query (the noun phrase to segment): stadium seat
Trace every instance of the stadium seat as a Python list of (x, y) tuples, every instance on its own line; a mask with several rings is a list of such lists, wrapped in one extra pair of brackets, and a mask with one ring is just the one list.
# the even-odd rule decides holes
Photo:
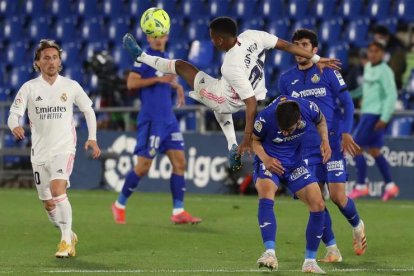
[(318, 19), (326, 20), (332, 18), (336, 17), (336, 12), (337, 2), (332, 0), (317, 0), (314, 6), (314, 13)]
[(64, 67), (81, 66), (81, 62), (82, 62), (81, 58), (82, 54), (81, 48), (79, 44), (74, 42), (68, 42), (70, 43), (65, 43), (61, 45), (62, 50), (62, 64)]
[(345, 19), (350, 20), (354, 20), (359, 18), (362, 16), (363, 6), (363, 1), (365, 0), (344, 0), (342, 4), (341, 6), (340, 4), (340, 15)]
[(283, 17), (283, 1), (281, 0), (265, 0), (261, 2), (259, 13), (263, 16), (263, 17), (272, 21), (277, 18)]
[(410, 0), (398, 0), (396, 4), (396, 10), (397, 16), (405, 22), (412, 23), (414, 22), (414, 1)]
[(123, 1), (115, 0), (104, 0), (102, 4), (103, 12), (104, 16), (110, 18), (116, 19), (124, 16), (124, 8)]
[(370, 1), (367, 7), (367, 11), (366, 14), (371, 17), (371, 19), (377, 20), (382, 18), (386, 18), (390, 14), (391, 6), (391, 0), (370, 0)]
[(122, 70), (130, 69), (134, 63), (133, 60), (127, 51), (121, 47), (114, 47), (113, 52), (112, 50), (112, 55), (115, 63), (121, 71)]
[(248, 30), (263, 30), (264, 24), (265, 23), (264, 20), (260, 19), (254, 19), (246, 21), (239, 27), (239, 31), (240, 33), (245, 31)]
[(87, 90), (88, 94), (95, 92), (97, 92), (98, 88), (98, 77), (96, 74), (90, 73), (91, 74), (86, 74), (85, 78), (84, 89)]
[(282, 51), (271, 51), (269, 56), (267, 57), (269, 60), (269, 64), (275, 68), (278, 69), (279, 72), (283, 72), (290, 68), (294, 65), (294, 60), (293, 56), (289, 53)]
[(84, 74), (80, 68), (79, 66), (73, 66), (75, 67), (65, 68), (63, 69), (62, 75), (76, 81), (82, 86), (83, 86), (84, 82)]
[(204, 13), (204, 4), (203, 0), (184, 0), (183, 2), (182, 0), (181, 7), (182, 15), (186, 16), (185, 17), (190, 19), (199, 17), (200, 15)]
[(183, 36), (185, 28), (185, 22), (183, 18), (179, 17), (180, 18), (172, 18), (171, 20), (171, 24), (169, 34), (169, 40), (170, 44), (178, 42), (182, 42), (182, 41), (184, 37)]
[(228, 15), (229, 5), (230, 7), (230, 1), (228, 0), (210, 0), (208, 4), (209, 13), (212, 18), (216, 18), (215, 17)]
[(23, 65), (22, 66), (16, 67), (11, 70), (10, 77), (10, 81), (9, 85), (14, 91), (18, 91), (22, 85), (26, 82), (30, 80), (31, 76), (31, 70), (32, 72), (31, 66)]
[(77, 37), (76, 26), (78, 19), (77, 17), (68, 17), (61, 19), (56, 22), (54, 33), (55, 37), (58, 41), (63, 41), (67, 42), (72, 41), (74, 37)]
[(77, 4), (77, 9), (76, 9), (78, 14), (85, 19), (92, 17), (98, 16), (100, 13), (99, 8), (98, 10), (99, 5), (98, 0), (79, 0), (79, 1)]
[(114, 42), (121, 43), (123, 35), (129, 31), (128, 23), (124, 18), (120, 17), (121, 18), (111, 20), (106, 29), (108, 33), (108, 37), (110, 41)]
[(45, 7), (47, 6), (44, 0), (28, 0), (24, 1), (24, 13), (30, 17), (33, 18), (39, 17), (40, 16), (46, 14), (46, 9)]
[(127, 9), (132, 17), (133, 17), (138, 21), (140, 20), (141, 16), (148, 8), (152, 7), (152, 1), (150, 0), (130, 0), (128, 5)]
[(252, 0), (240, 0), (234, 2), (232, 9), (234, 12), (234, 16), (242, 20), (250, 20), (256, 14), (257, 2), (258, 1)]
[(348, 44), (344, 43), (346, 44), (341, 44), (329, 47), (326, 52), (326, 56), (330, 58), (335, 58), (339, 59), (342, 64), (341, 65), (342, 70), (347, 70), (348, 66), (348, 56), (349, 48)]
[(389, 33), (395, 34), (397, 31), (398, 23), (398, 19), (395, 17), (388, 17), (390, 18), (381, 19), (377, 20), (376, 25), (381, 25), (387, 27), (387, 29), (391, 32)]
[(10, 41), (18, 41), (23, 35), (23, 25), (22, 20), (23, 18), (19, 16), (14, 16), (11, 18), (7, 18), (4, 24), (3, 30), (4, 28), (3, 38)]
[(49, 37), (49, 27), (50, 25), (47, 18), (45, 17), (37, 17), (30, 22), (29, 29), (29, 37), (33, 40), (37, 41), (40, 39)]
[(188, 56), (189, 48), (187, 43), (176, 43), (172, 45), (171, 44), (167, 51), (170, 59), (180, 59), (187, 60)]
[(397, 117), (399, 118), (394, 118), (391, 123), (389, 128), (387, 129), (387, 133), (391, 135), (393, 137), (407, 136), (411, 136), (412, 131), (413, 127), (414, 118), (412, 117)]
[(187, 27), (187, 32), (186, 36), (188, 40), (192, 41), (193, 40), (205, 40), (209, 39), (208, 27), (209, 21), (210, 20), (202, 19), (198, 19), (196, 20), (191, 22)]
[(339, 43), (341, 37), (342, 31), (342, 27), (343, 23), (342, 20), (331, 19), (333, 20), (323, 21), (321, 24), (319, 30), (319, 41), (326, 44), (327, 45), (334, 45)]
[(196, 67), (204, 68), (208, 67), (212, 63), (214, 55), (214, 47), (210, 40), (196, 40), (192, 42), (188, 56), (188, 58), (189, 62), (193, 63)]
[(10, 15), (15, 15), (17, 12), (18, 1), (2, 0), (0, 0), (0, 16), (3, 17)]
[(51, 4), (51, 11), (54, 16), (59, 19), (61, 19), (65, 18), (70, 15), (73, 14), (73, 9), (71, 0), (53, 0)]
[(108, 46), (106, 42), (96, 42), (92, 43), (88, 43), (85, 48), (83, 54), (85, 62), (86, 61), (90, 61), (90, 60), (95, 53), (105, 50), (109, 49), (108, 48)]
[(176, 0), (156, 0), (156, 7), (164, 9), (169, 15), (171, 17), (175, 17), (173, 16), (177, 15), (177, 8), (178, 4)]
[(289, 17), (294, 19), (295, 20), (300, 20), (305, 18), (308, 17), (308, 5), (309, 1), (307, 0), (290, 0), (288, 4), (288, 13)]
[(27, 49), (26, 45), (22, 42), (17, 42), (13, 43), (10, 43), (7, 50), (6, 55), (6, 64), (16, 67), (23, 65), (27, 63), (27, 59), (26, 53), (27, 55)]
[(362, 19), (357, 19), (359, 20), (352, 21), (349, 23), (348, 28), (346, 35), (346, 37), (349, 43), (356, 47), (363, 48), (367, 46), (368, 42), (368, 22), (367, 21)]
[(295, 30), (299, 29), (303, 29), (303, 28), (312, 30), (315, 29), (316, 29), (316, 20), (313, 18), (307, 18), (309, 19), (305, 19), (299, 20), (295, 22), (291, 31), (292, 31), (292, 36), (295, 31)]
[(289, 34), (289, 29), (290, 23), (288, 19), (286, 18), (282, 19), (279, 19), (271, 22), (269, 23), (266, 29), (266, 31), (279, 37), (283, 39), (286, 39), (290, 41)]
[(84, 21), (81, 27), (81, 37), (84, 41), (89, 42), (98, 42), (103, 41), (105, 37), (104, 38), (102, 27), (102, 21), (98, 18), (94, 17)]

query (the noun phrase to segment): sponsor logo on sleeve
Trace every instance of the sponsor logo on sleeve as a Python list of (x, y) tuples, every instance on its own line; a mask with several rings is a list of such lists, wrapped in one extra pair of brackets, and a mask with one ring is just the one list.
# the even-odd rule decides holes
[(339, 83), (341, 86), (345, 85), (345, 83), (341, 74), (338, 70), (334, 70), (334, 72), (337, 78)]

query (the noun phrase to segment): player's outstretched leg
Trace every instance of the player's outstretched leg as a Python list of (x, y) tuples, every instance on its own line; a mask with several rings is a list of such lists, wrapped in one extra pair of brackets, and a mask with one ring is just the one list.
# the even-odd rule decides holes
[(123, 40), (123, 45), (124, 47), (129, 53), (133, 58), (136, 61), (138, 57), (140, 57), (143, 52), (143, 51), (136, 41), (132, 34), (128, 33), (124, 35)]
[(362, 220), (361, 219), (358, 225), (359, 226), (354, 227), (353, 232), (353, 240), (354, 238), (353, 245), (354, 251), (356, 255), (362, 255), (365, 253), (367, 246), (367, 242), (365, 234), (365, 228), (364, 224)]

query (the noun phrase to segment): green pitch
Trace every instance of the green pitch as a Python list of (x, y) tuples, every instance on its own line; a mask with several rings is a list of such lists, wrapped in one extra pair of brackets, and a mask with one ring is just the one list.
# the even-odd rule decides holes
[[(186, 209), (196, 216), (202, 217), (204, 221), (198, 225), (174, 225), (170, 223), (171, 199), (169, 194), (135, 193), (129, 201), (126, 225), (117, 225), (113, 222), (110, 206), (116, 197), (116, 193), (103, 191), (69, 191), (74, 217), (74, 229), (79, 237), (76, 257), (68, 259), (56, 259), (54, 255), (61, 233), (49, 223), (35, 190), (14, 190), (0, 189), (0, 274), (26, 275), (30, 274), (45, 275), (65, 273), (65, 275), (95, 274), (118, 275), (134, 274), (145, 275), (257, 275), (270, 273), (258, 270), (255, 263), (263, 250), (256, 217), (258, 200), (253, 196), (207, 195), (186, 195)], [(344, 259), (341, 264), (320, 264), (329, 274), (348, 275), (414, 275), (414, 202), (402, 201), (383, 202), (372, 200), (358, 200), (357, 206), (366, 225), (368, 246), (366, 254), (359, 257), (353, 254), (351, 228), (333, 204), (328, 203), (338, 244)], [(277, 254), (279, 261), (279, 271), (271, 273), (277, 275), (302, 275), (300, 271), (303, 260), (305, 243), (304, 235), (308, 213), (302, 202), (283, 197), (277, 199), (275, 206), (278, 224), (277, 245)], [(319, 251), (320, 258), (326, 253), (322, 244)]]

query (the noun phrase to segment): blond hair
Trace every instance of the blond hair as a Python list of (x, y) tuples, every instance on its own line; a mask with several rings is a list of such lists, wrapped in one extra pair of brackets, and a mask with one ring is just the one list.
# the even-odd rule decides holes
[[(62, 50), (58, 44), (53, 40), (49, 39), (41, 39), (35, 51), (33, 66), (36, 72), (40, 72), (40, 70), (39, 66), (36, 65), (36, 61), (38, 61), (40, 60), (41, 52), (46, 49), (51, 48), (53, 48), (57, 50), (59, 55), (59, 57), (61, 60)], [(62, 66), (61, 65), (58, 71), (60, 72), (62, 70)]]

